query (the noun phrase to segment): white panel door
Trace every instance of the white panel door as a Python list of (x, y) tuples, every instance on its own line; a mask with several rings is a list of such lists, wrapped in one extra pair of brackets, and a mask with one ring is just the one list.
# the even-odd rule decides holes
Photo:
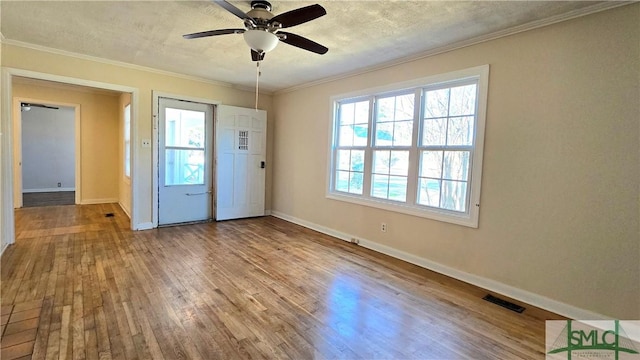
[(212, 105), (160, 98), (159, 103), (159, 125), (158, 224), (163, 225), (208, 220), (212, 218), (212, 170), (211, 161), (212, 157), (213, 111)]
[(216, 126), (216, 220), (222, 220), (260, 216), (264, 216), (265, 198), (266, 127), (266, 114), (265, 110), (259, 110), (221, 105), (217, 107)]

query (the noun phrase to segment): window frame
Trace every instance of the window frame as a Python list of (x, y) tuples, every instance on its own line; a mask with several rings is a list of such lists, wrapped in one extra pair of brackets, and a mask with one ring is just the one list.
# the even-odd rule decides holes
[[(330, 97), (330, 102), (332, 118), (329, 122), (329, 138), (326, 189), (326, 198), (334, 200), (342, 201), (470, 227), (478, 228), (479, 218), (482, 166), (488, 92), (489, 64), (480, 66), (362, 90)], [(422, 124), (424, 120), (424, 93), (426, 89), (447, 88), (470, 82), (477, 83), (477, 93), (473, 144), (471, 148), (468, 179), (467, 208), (466, 213), (426, 206), (418, 204), (420, 161), (420, 154), (425, 148), (422, 143)], [(414, 107), (412, 143), (409, 148), (409, 165), (406, 202), (378, 198), (371, 195), (373, 168), (373, 152), (377, 149), (396, 149), (400, 147), (386, 146), (378, 147), (374, 146), (377, 104), (375, 99), (408, 93), (415, 91), (419, 102)], [(365, 149), (363, 191), (361, 195), (334, 190), (337, 155), (338, 146), (339, 107), (340, 103), (364, 101), (369, 99), (369, 116), (367, 146), (359, 148)], [(348, 148), (353, 150), (354, 146)]]
[[(364, 195), (368, 191), (369, 183), (370, 179), (368, 179), (364, 176), (367, 172), (370, 160), (367, 154), (366, 149), (369, 145), (369, 140), (367, 140), (367, 144), (363, 146), (359, 145), (353, 145), (349, 147), (344, 148), (338, 145), (332, 145), (332, 148), (330, 152), (330, 163), (337, 163), (338, 161), (337, 157), (340, 150), (361, 150), (365, 153), (364, 157), (363, 178), (362, 191)], [(368, 101), (367, 97), (357, 97), (351, 98), (345, 103), (351, 103), (355, 104), (361, 102)], [(334, 119), (338, 118), (337, 113), (340, 109), (336, 107), (333, 114)], [(332, 129), (331, 137), (335, 136), (336, 141), (337, 139), (339, 130), (334, 134)], [(369, 139), (371, 131), (371, 128), (367, 127), (367, 138)], [(339, 129), (340, 124), (336, 123), (334, 128)], [(369, 99), (369, 109), (373, 105)], [(357, 194), (352, 195), (355, 196), (361, 196), (363, 195)], [(369, 124), (371, 121), (369, 118)], [(335, 140), (332, 142), (335, 143)]]
[(131, 103), (126, 103), (123, 108), (123, 173), (125, 181), (130, 181), (131, 175), (131, 134), (131, 119), (132, 115), (131, 110)]

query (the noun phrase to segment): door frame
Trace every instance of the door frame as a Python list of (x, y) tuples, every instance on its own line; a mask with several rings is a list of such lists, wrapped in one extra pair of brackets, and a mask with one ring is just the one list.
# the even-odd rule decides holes
[[(164, 98), (213, 105), (213, 130), (212, 139), (215, 139), (215, 122), (217, 107), (222, 102), (218, 100), (188, 96), (161, 91), (152, 90), (153, 120), (152, 143), (152, 203), (152, 218), (153, 228), (158, 228), (158, 211), (159, 201), (158, 197), (159, 175), (159, 99)], [(216, 166), (215, 155), (215, 144), (212, 144), (213, 148), (213, 157), (211, 162), (212, 168), (212, 181), (215, 179)], [(215, 182), (212, 182), (213, 195), (213, 201), (215, 204)], [(215, 206), (213, 209), (215, 218)]]
[[(12, 99), (12, 82), (14, 76), (50, 81), (109, 90), (127, 93), (131, 93), (131, 102), (133, 110), (131, 120), (132, 128), (131, 135), (133, 144), (138, 142), (138, 131), (137, 127), (139, 100), (139, 89), (132, 87), (45, 73), (9, 67), (2, 67), (0, 71), (1, 102), (0, 125), (0, 190), (1, 194), (0, 227), (3, 245), (15, 244), (14, 188), (13, 183), (14, 178), (13, 167), (14, 156), (13, 151), (14, 146), (12, 137), (14, 125)], [(140, 205), (137, 194), (144, 190), (139, 181), (136, 170), (140, 168), (140, 155), (137, 147), (132, 146), (132, 172), (131, 177), (132, 187), (130, 228), (139, 229), (138, 210)]]
[(14, 151), (13, 156), (14, 178), (14, 208), (19, 208), (23, 207), (23, 200), (22, 196), (23, 184), (23, 168), (20, 163), (22, 162), (22, 120), (21, 103), (35, 103), (53, 106), (74, 107), (74, 147), (75, 157), (74, 161), (75, 193), (74, 204), (81, 204), (81, 160), (81, 148), (80, 144), (81, 124), (80, 104), (58, 102), (54, 102), (32, 98), (14, 97), (13, 100), (13, 136), (13, 147)]

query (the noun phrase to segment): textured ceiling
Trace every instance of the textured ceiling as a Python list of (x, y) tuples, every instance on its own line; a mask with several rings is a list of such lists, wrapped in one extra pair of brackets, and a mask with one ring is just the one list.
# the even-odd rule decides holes
[[(182, 39), (183, 34), (222, 28), (242, 28), (242, 21), (210, 1), (3, 1), (1, 5), (1, 32), (7, 42), (16, 41), (214, 80), (250, 87), (255, 83), (255, 63), (251, 61), (249, 50), (241, 35), (228, 35), (189, 40)], [(287, 30), (325, 45), (330, 49), (326, 55), (318, 55), (282, 43), (261, 62), (261, 87), (266, 90), (277, 90), (373, 67), (404, 58), (415, 56), (460, 42), (592, 8), (603, 9), (603, 2), (586, 1), (319, 1), (327, 11), (326, 16)], [(315, 3), (310, 1), (273, 1), (272, 13), (277, 14)], [(250, 1), (232, 1), (234, 5), (244, 11), (250, 10)]]

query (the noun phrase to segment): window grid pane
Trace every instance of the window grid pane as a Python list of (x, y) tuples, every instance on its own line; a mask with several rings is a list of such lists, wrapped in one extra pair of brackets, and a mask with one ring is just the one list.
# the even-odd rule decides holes
[(372, 183), (371, 196), (396, 201), (406, 201), (409, 165), (409, 151), (387, 150), (375, 150), (373, 153), (373, 161), (374, 165), (372, 177)]
[(372, 192), (371, 194), (373, 197), (387, 199), (389, 190), (389, 175), (384, 175), (374, 174), (372, 180)]
[(457, 181), (452, 181), (442, 180), (441, 203), (441, 207), (445, 209), (455, 211), (462, 212), (466, 212), (466, 200), (467, 182)]
[(415, 94), (413, 93), (388, 97), (381, 97), (376, 99), (376, 129), (374, 142), (376, 146), (411, 146), (413, 129)]
[(363, 190), (364, 168), (364, 150), (339, 149), (337, 152), (336, 157), (337, 168), (335, 180), (335, 190), (338, 191), (356, 194), (362, 194)]
[(422, 130), (421, 145), (430, 147), (437, 146), (453, 146), (457, 145), (470, 146), (474, 146), (476, 96), (477, 84), (468, 85), (436, 90), (424, 90), (424, 95), (425, 101), (423, 110), (424, 116), (422, 124)]
[(337, 145), (341, 147), (362, 146), (366, 146), (367, 144), (369, 124), (368, 123), (369, 101), (359, 101), (361, 102), (349, 103), (341, 103), (339, 106), (339, 116), (340, 118)]
[(190, 150), (165, 148), (165, 186), (178, 185), (204, 185), (204, 150)]
[(204, 149), (205, 127), (205, 113), (200, 111), (195, 111), (179, 109), (166, 108), (165, 143), (166, 147), (187, 147)]
[(434, 207), (440, 207), (440, 201), (441, 181), (437, 179), (420, 178), (419, 185), (418, 204)]

